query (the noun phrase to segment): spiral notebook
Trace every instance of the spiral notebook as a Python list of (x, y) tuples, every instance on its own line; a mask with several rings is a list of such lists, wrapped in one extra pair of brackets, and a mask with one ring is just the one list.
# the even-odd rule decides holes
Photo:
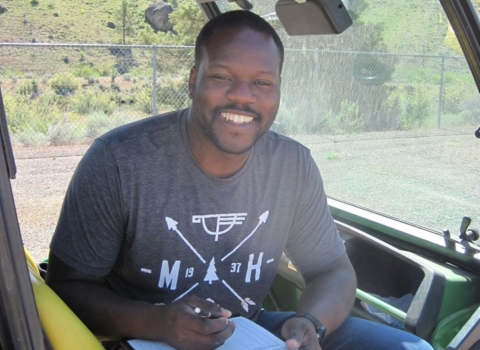
[[(246, 318), (242, 317), (235, 317), (230, 320), (236, 324), (236, 328), (232, 336), (221, 346), (216, 350), (286, 350), (285, 343), (274, 335), (260, 326)], [(128, 348), (135, 350), (174, 350), (176, 349), (163, 342), (142, 340), (138, 339), (135, 339), (127, 341)]]

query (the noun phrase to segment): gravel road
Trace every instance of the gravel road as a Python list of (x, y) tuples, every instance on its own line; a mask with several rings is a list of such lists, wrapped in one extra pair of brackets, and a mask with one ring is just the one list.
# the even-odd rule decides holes
[(17, 170), (16, 179), (11, 181), (22, 237), (26, 247), (36, 261), (40, 261), (48, 256), (48, 246), (54, 231), (65, 192), (71, 177), (78, 163), (88, 146), (84, 145), (77, 146), (34, 148), (14, 148)]

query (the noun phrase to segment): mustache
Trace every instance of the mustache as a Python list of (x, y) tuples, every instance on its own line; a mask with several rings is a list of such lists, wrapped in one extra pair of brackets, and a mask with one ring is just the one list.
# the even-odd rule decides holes
[(214, 115), (215, 115), (219, 114), (221, 110), (223, 110), (227, 109), (232, 111), (236, 111), (240, 114), (245, 113), (252, 115), (253, 115), (257, 118), (262, 118), (262, 114), (252, 109), (247, 105), (243, 106), (235, 104), (231, 103), (233, 104), (222, 105), (224, 106), (218, 106), (214, 108)]

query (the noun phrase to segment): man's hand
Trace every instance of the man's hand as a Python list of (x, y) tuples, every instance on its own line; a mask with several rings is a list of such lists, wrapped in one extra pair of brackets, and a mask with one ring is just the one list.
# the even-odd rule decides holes
[(210, 301), (194, 296), (188, 296), (177, 301), (167, 305), (158, 305), (159, 311), (164, 314), (162, 318), (167, 322), (158, 326), (162, 328), (163, 337), (167, 343), (179, 350), (207, 350), (214, 349), (220, 346), (233, 334), (235, 327), (234, 322), (229, 322), (228, 318), (231, 316), (231, 312)]
[(181, 350), (210, 350), (218, 347), (226, 341), (233, 333), (235, 326), (233, 322), (228, 322), (231, 312), (210, 301), (194, 296), (189, 296), (167, 305), (155, 305), (142, 301), (125, 298), (119, 295), (109, 288), (106, 276), (97, 276), (85, 274), (71, 267), (51, 253), (49, 257), (49, 263), (47, 277), (47, 283), (52, 288), (99, 339), (104, 340), (118, 340), (130, 338), (164, 341)]
[[(306, 284), (299, 302), (297, 310), (297, 314), (311, 313), (311, 315), (322, 315), (320, 320), (326, 329), (326, 335), (336, 330), (343, 323), (350, 313), (355, 299), (356, 278), (354, 270), (346, 253), (344, 254), (326, 266), (322, 266), (303, 275)], [(305, 317), (295, 317), (286, 321), (282, 328), (282, 336), (286, 341), (286, 345), (288, 349), (316, 350), (321, 350), (318, 340), (314, 323)]]
[(292, 317), (286, 321), (283, 325), (281, 333), (283, 338), (287, 340), (285, 342), (287, 349), (292, 350), (302, 349), (303, 350), (321, 350), (318, 340), (314, 324), (306, 318), (302, 317)]

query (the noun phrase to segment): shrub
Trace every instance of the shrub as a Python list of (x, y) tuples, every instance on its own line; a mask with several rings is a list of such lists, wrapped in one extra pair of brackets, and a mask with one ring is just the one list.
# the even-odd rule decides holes
[(109, 123), (110, 123), (108, 115), (101, 111), (97, 111), (89, 115), (86, 120), (86, 137), (89, 139), (94, 139), (111, 129)]
[(20, 84), (18, 92), (23, 96), (29, 99), (36, 98), (38, 95), (39, 90), (38, 89), (38, 85), (35, 80), (27, 80)]
[(480, 99), (478, 96), (474, 96), (459, 103), (460, 115), (465, 123), (471, 124), (475, 124), (480, 123)]
[(406, 104), (406, 91), (401, 87), (397, 88), (393, 88), (388, 95), (386, 103), (386, 109), (387, 115), (384, 116), (385, 121), (385, 125), (388, 127), (387, 130), (398, 130), (400, 127), (400, 122), (405, 112)]
[(68, 101), (66, 97), (61, 95), (57, 95), (54, 90), (50, 89), (47, 89), (41, 93), (38, 97), (39, 103), (46, 105), (55, 105), (57, 109), (58, 108), (62, 110), (66, 109), (67, 104), (67, 100)]
[(272, 130), (282, 134), (289, 135), (293, 135), (305, 132), (305, 124), (303, 120), (299, 120), (298, 111), (296, 108), (288, 108), (285, 103), (281, 101), (278, 113), (275, 121), (272, 126)]
[(447, 113), (457, 114), (461, 109), (459, 104), (470, 94), (469, 90), (464, 87), (470, 86), (466, 84), (460, 85), (449, 84), (445, 84), (442, 97), (442, 112)]
[(95, 112), (89, 115), (86, 120), (86, 127), (85, 136), (89, 139), (94, 139), (112, 129), (135, 120), (135, 118), (129, 115), (122, 113), (116, 113), (109, 116), (104, 113), (100, 111), (101, 112)]
[(78, 66), (73, 70), (72, 75), (76, 77), (82, 77), (86, 78), (93, 77), (97, 77), (101, 76), (101, 74), (99, 70), (94, 67), (92, 67), (88, 65), (83, 64), (79, 66)]
[(140, 40), (141, 44), (147, 45), (160, 44), (158, 43), (162, 40), (159, 40), (159, 35), (158, 35), (154, 32), (150, 26), (146, 26), (141, 32), (140, 30)]
[(16, 136), (16, 140), (26, 145), (34, 145), (45, 144), (48, 140), (47, 134), (51, 125), (56, 123), (62, 119), (62, 113), (59, 106), (54, 100), (46, 98), (40, 98), (33, 100), (23, 97), (16, 97), (6, 96), (4, 100), (6, 112), (8, 119), (10, 129), (12, 134)]
[(406, 99), (406, 105), (405, 112), (400, 122), (402, 129), (407, 130), (414, 129), (422, 127), (424, 123), (431, 113), (430, 99), (428, 95), (428, 91), (429, 87), (424, 85), (416, 85), (412, 91), (407, 94)]
[(344, 134), (342, 133), (353, 134), (362, 131), (364, 124), (364, 120), (360, 116), (359, 112), (358, 103), (347, 100), (343, 100), (340, 105), (340, 110), (337, 112), (330, 109), (327, 113), (326, 119), (325, 120), (324, 131), (328, 133), (337, 134)]
[(25, 73), (21, 71), (16, 71), (6, 70), (3, 75), (7, 78), (12, 79), (12, 81), (15, 81), (16, 79), (23, 78), (25, 77)]
[(87, 80), (87, 84), (90, 85), (94, 85), (96, 82), (95, 78), (91, 77), (88, 77)]
[(56, 146), (73, 144), (77, 143), (81, 143), (83, 140), (81, 128), (77, 124), (71, 123), (64, 119), (55, 124), (50, 126), (48, 132), (48, 137), (50, 144)]
[(69, 95), (75, 92), (78, 88), (78, 82), (76, 78), (72, 74), (68, 73), (61, 73), (55, 75), (51, 80), (50, 78), (49, 86), (54, 90), (56, 94), (60, 95), (65, 96)]
[(189, 105), (188, 90), (188, 77), (184, 76), (179, 82), (174, 81), (173, 79), (169, 80), (165, 85), (157, 85), (157, 104), (162, 106), (166, 109), (178, 109), (185, 108)]
[(114, 66), (118, 74), (122, 75), (129, 72), (132, 67), (134, 67), (138, 66), (138, 63), (136, 59), (128, 56), (126, 57), (121, 56), (116, 58), (116, 63)]
[(111, 76), (116, 74), (116, 72), (114, 67), (112, 64), (104, 63), (100, 65), (98, 69), (100, 73), (101, 76)]
[(152, 90), (151, 86), (149, 87), (142, 87), (139, 91), (135, 93), (134, 98), (134, 102), (135, 104), (138, 108), (140, 110), (144, 113), (150, 115), (153, 113), (152, 106)]
[(49, 141), (47, 135), (44, 134), (39, 132), (25, 131), (24, 131), (14, 134), (14, 139), (16, 144), (20, 143), (21, 145), (26, 146), (32, 147), (41, 146), (47, 146), (49, 145)]
[(113, 93), (107, 91), (102, 91), (98, 88), (91, 87), (87, 87), (76, 93), (70, 100), (70, 107), (73, 112), (84, 115), (89, 114), (100, 111), (107, 115), (111, 115), (117, 106), (115, 101), (115, 97)]
[(121, 90), (120, 85), (116, 83), (112, 82), (110, 86), (110, 90), (117, 92), (120, 92)]

